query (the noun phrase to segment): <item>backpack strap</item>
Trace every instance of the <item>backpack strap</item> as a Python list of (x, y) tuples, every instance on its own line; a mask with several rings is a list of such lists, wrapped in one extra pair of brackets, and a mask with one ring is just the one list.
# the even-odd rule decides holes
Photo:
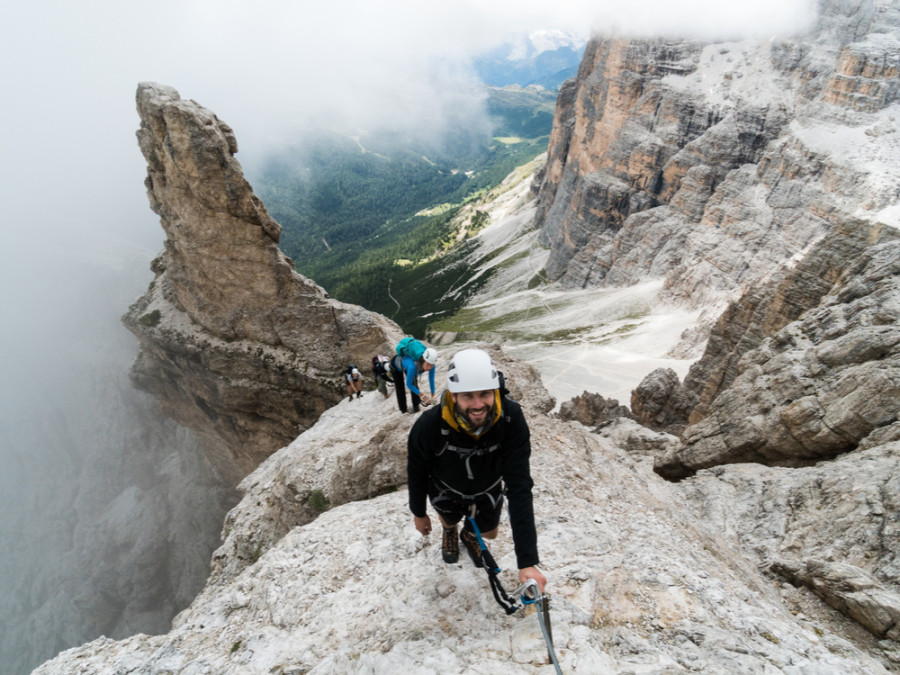
[(474, 475), (470, 463), (471, 458), (491, 453), (501, 448), (500, 444), (496, 443), (487, 447), (465, 448), (454, 445), (447, 441), (441, 449), (434, 454), (439, 457), (446, 451), (454, 452), (464, 459), (468, 477), (470, 480), (474, 479)]

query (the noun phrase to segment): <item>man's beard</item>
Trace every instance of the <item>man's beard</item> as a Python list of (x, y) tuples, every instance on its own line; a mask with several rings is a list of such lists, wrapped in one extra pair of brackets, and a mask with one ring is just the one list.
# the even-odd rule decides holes
[(480, 423), (476, 424), (470, 419), (467, 411), (463, 411), (457, 407), (457, 414), (464, 421), (468, 428), (473, 430), (488, 423), (489, 420), (493, 419), (494, 411), (494, 405), (492, 404), (486, 408), (486, 413)]

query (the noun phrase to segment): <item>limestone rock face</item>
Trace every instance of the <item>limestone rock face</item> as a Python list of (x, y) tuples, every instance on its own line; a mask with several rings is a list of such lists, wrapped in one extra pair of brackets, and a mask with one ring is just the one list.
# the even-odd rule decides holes
[(871, 111), (880, 110), (893, 101), (897, 100), (900, 89), (900, 56), (897, 52), (895, 38), (887, 34), (879, 33), (866, 36), (863, 40), (849, 45), (842, 50), (839, 62), (834, 73), (829, 79), (822, 97), (824, 101), (855, 110)]
[(703, 357), (692, 366), (682, 386), (683, 395), (692, 398), (694, 406), (680, 409), (682, 421), (693, 425), (705, 417), (713, 400), (733, 383), (738, 374), (740, 362), (745, 353), (757, 347), (766, 339), (817, 306), (843, 277), (843, 283), (865, 288), (867, 281), (851, 279), (858, 269), (857, 263), (871, 245), (897, 237), (896, 231), (881, 224), (848, 219), (835, 227), (800, 260), (783, 274), (749, 291), (727, 307), (712, 329)]
[(656, 467), (661, 474), (675, 478), (721, 463), (750, 461), (779, 464), (800, 464), (853, 451), (870, 436), (900, 420), (900, 240), (895, 232), (892, 239), (858, 254), (850, 268), (821, 303), (741, 357), (735, 381), (712, 402), (709, 415), (684, 430), (682, 447), (661, 458)]
[[(543, 225), (541, 240), (552, 248), (545, 272), (568, 287), (633, 283), (643, 275), (667, 276), (673, 273), (692, 250), (711, 263), (707, 269), (689, 271), (695, 277), (701, 272), (713, 291), (733, 287), (754, 257), (782, 254), (771, 240), (766, 247), (751, 244), (737, 260), (733, 243), (729, 248), (722, 235), (734, 241), (759, 214), (758, 198), (746, 193), (758, 183), (752, 172), (737, 170), (760, 161), (767, 146), (780, 136), (789, 119), (785, 105), (713, 104), (678, 82), (691, 80), (711, 57), (701, 44), (687, 42), (595, 40), (589, 44), (574, 95), (559, 100), (558, 120), (571, 120), (551, 139), (550, 160), (539, 194), (538, 222)], [(696, 226), (716, 193), (716, 204), (727, 200), (728, 208), (712, 209), (699, 230)], [(730, 261), (716, 273), (711, 267), (725, 257)], [(809, 231), (790, 247), (814, 234)], [(739, 59), (747, 57), (732, 46)]]
[(679, 433), (683, 428), (682, 420), (695, 403), (695, 398), (685, 391), (676, 373), (668, 368), (661, 368), (650, 372), (632, 393), (631, 400), (631, 410), (635, 418), (650, 429), (672, 433)]
[[(661, 299), (725, 311), (712, 326), (704, 355), (680, 384), (673, 373), (652, 372), (632, 394), (632, 414), (648, 428), (639, 433), (624, 418), (597, 431), (620, 447), (640, 448), (654, 458), (655, 472), (680, 483), (673, 487), (702, 521), (772, 576), (786, 608), (801, 614), (821, 613), (811, 593), (854, 621), (845, 636), (864, 628), (900, 663), (895, 630), (898, 592), (896, 487), (900, 373), (897, 369), (900, 212), (897, 207), (900, 149), (897, 119), (900, 16), (894, 3), (877, 0), (853, 3), (820, 2), (820, 18), (809, 34), (787, 41), (704, 44), (679, 41), (626, 41), (596, 37), (588, 47), (580, 73), (560, 95), (546, 168), (535, 181), (542, 243), (551, 247), (546, 272), (562, 286), (630, 285), (648, 277), (665, 278)], [(649, 428), (678, 433), (678, 438), (649, 432)]]
[(141, 342), (141, 352), (132, 370), (136, 385), (156, 395), (167, 414), (198, 432), (226, 481), (234, 484), (274, 450), (290, 442), (326, 408), (341, 399), (336, 377), (347, 363), (366, 364), (373, 354), (390, 349), (401, 329), (383, 317), (329, 298), (321, 287), (294, 272), (293, 264), (277, 247), (281, 229), (254, 194), (234, 156), (238, 148), (232, 129), (195, 102), (182, 100), (174, 88), (143, 82), (137, 89), (137, 107), (141, 120), (137, 139), (148, 164), (147, 189), (151, 207), (158, 215), (166, 236), (164, 251), (151, 266), (157, 275), (148, 292), (133, 304), (123, 321)]
[[(665, 277), (664, 298), (699, 306), (725, 303), (781, 274), (817, 240), (852, 216), (878, 220), (878, 212), (894, 202), (893, 180), (881, 180), (876, 157), (884, 155), (886, 167), (896, 162), (884, 153), (896, 137), (897, 117), (889, 112), (898, 98), (899, 16), (889, 2), (873, 0), (860, 3), (822, 2), (818, 24), (808, 34), (786, 42), (750, 41), (712, 44), (666, 40), (627, 40), (596, 37), (588, 45), (579, 75), (560, 91), (546, 169), (535, 178), (541, 241), (552, 249), (545, 269), (550, 278), (569, 288), (632, 284), (647, 277)], [(859, 151), (855, 157), (842, 143)]]
[(798, 584), (805, 584), (832, 606), (856, 620), (878, 637), (900, 642), (900, 594), (888, 590), (870, 575), (853, 565), (815, 560), (806, 560), (802, 566), (783, 563), (775, 563), (772, 568)]
[[(830, 605), (855, 620), (879, 638), (897, 639), (897, 610), (900, 597), (900, 528), (897, 517), (900, 506), (900, 422), (870, 434), (857, 450), (830, 461), (821, 461), (814, 466), (797, 468), (771, 467), (758, 464), (729, 464), (699, 471), (678, 484), (683, 496), (695, 505), (697, 517), (718, 531), (727, 542), (755, 557), (759, 566), (768, 569), (795, 585), (810, 589)], [(785, 601), (792, 607), (794, 591), (784, 587)]]
[(884, 240), (900, 223), (896, 207), (900, 131), (894, 111), (900, 89), (897, 73), (900, 50), (900, 15), (889, 2), (874, 0), (860, 3), (822, 2), (817, 23), (807, 34), (784, 42), (754, 41), (710, 44), (684, 41), (592, 39), (578, 75), (560, 94), (546, 167), (535, 180), (542, 242), (551, 248), (545, 272), (563, 286), (631, 285), (649, 277), (666, 278), (660, 298), (723, 313), (718, 321), (698, 328), (709, 336), (705, 352), (679, 387), (670, 381), (666, 402), (654, 397), (660, 381), (636, 389), (631, 409), (647, 426), (677, 432), (704, 419), (714, 400), (734, 382), (742, 356), (816, 306), (867, 248)]

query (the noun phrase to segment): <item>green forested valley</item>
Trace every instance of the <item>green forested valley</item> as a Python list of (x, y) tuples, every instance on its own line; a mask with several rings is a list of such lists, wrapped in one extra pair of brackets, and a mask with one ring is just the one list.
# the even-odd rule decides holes
[(555, 93), (537, 87), (491, 89), (486, 105), (494, 128), (486, 133), (483, 124), (458, 128), (438, 142), (399, 133), (355, 134), (318, 130), (273, 157), (253, 180), (255, 190), (282, 228), (281, 249), (294, 260), (297, 271), (321, 284), (333, 297), (368, 308), (395, 319), (409, 334), (423, 336), (431, 315), (453, 313), (465, 298), (442, 298), (468, 270), (464, 267), (465, 239), (487, 224), (487, 214), (476, 209), (460, 220), (460, 209), (500, 183), (510, 172), (546, 150), (555, 103)]

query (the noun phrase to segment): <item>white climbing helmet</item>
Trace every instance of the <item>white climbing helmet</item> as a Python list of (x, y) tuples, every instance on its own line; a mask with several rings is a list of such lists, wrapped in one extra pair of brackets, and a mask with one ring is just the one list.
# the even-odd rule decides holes
[(429, 346), (424, 352), (422, 357), (424, 361), (432, 365), (436, 364), (438, 356), (437, 350)]
[(479, 349), (468, 349), (459, 352), (454, 356), (449, 365), (448, 376), (448, 388), (451, 393), (472, 392), (497, 389), (501, 386), (498, 373), (492, 363), (488, 353)]

